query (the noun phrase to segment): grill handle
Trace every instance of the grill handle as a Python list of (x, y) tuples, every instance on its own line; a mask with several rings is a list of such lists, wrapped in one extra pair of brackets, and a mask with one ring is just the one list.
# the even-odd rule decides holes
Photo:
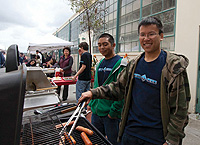
[[(59, 135), (61, 135), (65, 132), (66, 128), (73, 119), (77, 113), (78, 113), (80, 117), (80, 113), (78, 112), (81, 112), (85, 105), (85, 101), (82, 105), (81, 107), (81, 104), (79, 104), (74, 112), (65, 125), (60, 132)], [(75, 123), (76, 125), (77, 120), (76, 122), (76, 119), (72, 127), (74, 126)]]
[(72, 126), (69, 132), (68, 136), (70, 136), (72, 131), (73, 131), (79, 118), (83, 108), (84, 108), (85, 104), (85, 103), (84, 101), (79, 111), (77, 116), (76, 117), (75, 121)]

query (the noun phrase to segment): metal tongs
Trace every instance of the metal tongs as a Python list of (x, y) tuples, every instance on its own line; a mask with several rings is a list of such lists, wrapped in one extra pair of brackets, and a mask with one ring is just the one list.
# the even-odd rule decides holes
[(65, 132), (67, 127), (74, 117), (76, 117), (76, 118), (68, 134), (69, 137), (71, 133), (74, 129), (79, 118), (83, 108), (84, 108), (85, 104), (85, 102), (81, 103), (80, 103), (74, 112), (65, 125), (60, 132), (59, 135), (61, 135)]

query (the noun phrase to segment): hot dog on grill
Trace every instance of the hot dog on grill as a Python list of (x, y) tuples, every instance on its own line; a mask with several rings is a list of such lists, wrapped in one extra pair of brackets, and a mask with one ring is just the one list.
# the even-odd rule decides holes
[(93, 136), (93, 131), (87, 128), (81, 126), (77, 126), (76, 129), (77, 130), (81, 132), (85, 132), (86, 134), (91, 136), (92, 134)]
[(67, 140), (71, 145), (73, 141), (73, 144), (75, 145), (76, 143), (76, 142), (74, 138), (70, 135), (70, 139), (66, 132), (64, 132), (64, 135)]
[[(64, 127), (67, 122), (64, 123), (60, 124), (59, 124), (55, 126), (57, 129), (62, 127), (63, 125)], [(69, 126), (73, 124), (74, 122), (75, 121), (71, 121), (68, 125)]]
[(81, 136), (82, 140), (84, 141), (85, 145), (92, 145), (92, 143), (84, 131), (83, 133), (82, 131)]
[(65, 137), (63, 136), (61, 136), (61, 138), (59, 142), (59, 145), (65, 145), (62, 143), (65, 143)]

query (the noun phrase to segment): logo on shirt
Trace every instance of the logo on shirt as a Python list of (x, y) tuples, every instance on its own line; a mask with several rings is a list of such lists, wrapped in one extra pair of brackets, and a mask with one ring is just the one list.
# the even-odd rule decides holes
[(103, 71), (104, 72), (113, 70), (111, 69), (113, 68), (109, 68), (103, 67), (105, 68), (99, 68), (98, 70), (99, 72)]
[(141, 79), (142, 82), (146, 82), (145, 81), (149, 83), (154, 84), (156, 85), (157, 83), (157, 81), (150, 78), (147, 78), (146, 75), (147, 74), (145, 74), (141, 76), (140, 74), (134, 73), (135, 78)]

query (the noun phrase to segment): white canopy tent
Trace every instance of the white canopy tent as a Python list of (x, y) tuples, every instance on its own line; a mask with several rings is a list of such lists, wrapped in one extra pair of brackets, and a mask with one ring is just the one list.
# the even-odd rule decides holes
[(73, 44), (73, 42), (66, 41), (59, 38), (55, 36), (51, 35), (46, 35), (43, 37), (37, 38), (39, 39), (32, 43), (29, 43), (28, 50), (29, 53), (35, 53), (36, 50), (38, 50), (42, 52), (42, 53), (47, 52), (49, 52), (53, 50), (62, 49), (67, 46), (72, 46)]

